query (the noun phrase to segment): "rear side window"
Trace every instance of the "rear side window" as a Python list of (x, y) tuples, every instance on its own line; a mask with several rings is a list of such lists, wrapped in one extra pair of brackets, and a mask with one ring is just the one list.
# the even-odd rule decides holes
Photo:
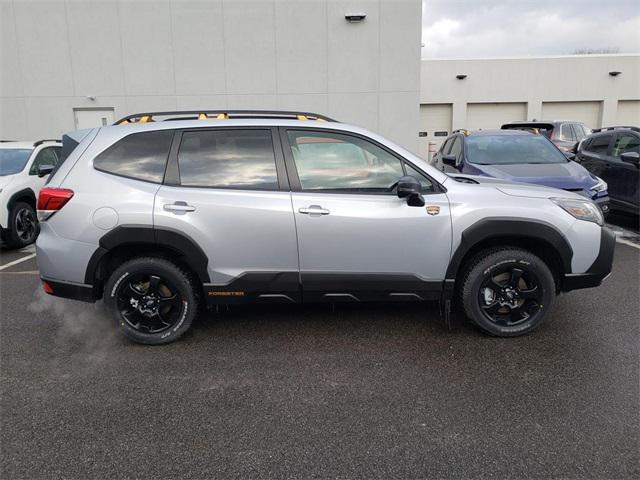
[(271, 131), (258, 129), (222, 129), (218, 130), (209, 130), (187, 131), (183, 133), (178, 158), (181, 185), (196, 187), (231, 188), (257, 190), (277, 190), (278, 185), (274, 151)]
[(97, 156), (94, 161), (94, 168), (100, 171), (130, 178), (157, 183), (162, 183), (168, 155), (174, 133), (172, 129), (129, 134)]
[(609, 144), (612, 136), (610, 135), (603, 135), (592, 138), (590, 142), (586, 147), (586, 151), (593, 153), (600, 154), (607, 154)]
[(567, 141), (576, 141), (576, 139), (574, 135), (574, 133), (571, 127), (571, 124), (563, 124), (562, 123), (560, 132), (561, 132), (560, 136), (560, 140)]

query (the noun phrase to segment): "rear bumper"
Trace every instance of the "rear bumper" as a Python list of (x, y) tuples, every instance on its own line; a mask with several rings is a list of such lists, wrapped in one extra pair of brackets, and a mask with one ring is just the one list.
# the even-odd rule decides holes
[(606, 227), (601, 227), (601, 233), (600, 248), (598, 256), (587, 272), (574, 274), (564, 274), (561, 285), (561, 291), (566, 292), (577, 289), (588, 288), (599, 286), (606, 277), (611, 273), (616, 240), (614, 232)]
[(97, 296), (92, 285), (81, 284), (69, 282), (65, 282), (58, 280), (54, 280), (41, 277), (46, 294), (47, 293), (54, 296), (93, 303), (97, 300)]

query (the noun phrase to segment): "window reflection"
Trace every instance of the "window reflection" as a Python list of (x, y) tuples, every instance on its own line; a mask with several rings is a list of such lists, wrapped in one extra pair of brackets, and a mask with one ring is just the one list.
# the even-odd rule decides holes
[(185, 132), (182, 137), (182, 141), (178, 155), (181, 184), (187, 186), (221, 187), (272, 190), (278, 187), (274, 154), (270, 130), (224, 130)]

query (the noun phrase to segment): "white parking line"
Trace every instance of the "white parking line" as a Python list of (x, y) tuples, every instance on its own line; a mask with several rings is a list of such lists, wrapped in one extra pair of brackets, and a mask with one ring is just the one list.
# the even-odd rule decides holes
[(617, 243), (619, 243), (633, 247), (637, 249), (640, 249), (640, 245), (637, 244), (633, 242), (617, 236), (616, 239)]
[(0, 271), (4, 270), (13, 266), (34, 258), (36, 256), (36, 252), (26, 256), (8, 263), (4, 265), (0, 266)]

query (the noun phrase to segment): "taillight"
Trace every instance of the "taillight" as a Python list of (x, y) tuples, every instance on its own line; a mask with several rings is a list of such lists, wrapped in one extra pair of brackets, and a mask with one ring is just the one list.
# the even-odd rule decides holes
[(39, 221), (45, 220), (61, 209), (73, 197), (74, 193), (71, 189), (52, 188), (46, 187), (40, 190), (37, 205)]

